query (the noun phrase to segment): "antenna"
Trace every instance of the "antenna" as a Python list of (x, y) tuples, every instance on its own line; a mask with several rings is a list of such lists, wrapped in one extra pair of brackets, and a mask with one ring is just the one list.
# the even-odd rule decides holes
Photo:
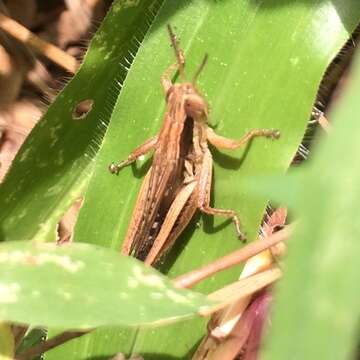
[(171, 42), (172, 45), (174, 49), (177, 61), (179, 73), (182, 81), (185, 81), (184, 64), (185, 61), (184, 60), (183, 51), (179, 48), (177, 38), (176, 40), (176, 36), (173, 31), (169, 23), (167, 26)]
[(205, 54), (205, 55), (198, 69), (195, 73), (192, 80), (192, 84), (195, 85), (195, 84), (197, 80), (197, 79), (205, 66), (208, 60), (208, 54)]

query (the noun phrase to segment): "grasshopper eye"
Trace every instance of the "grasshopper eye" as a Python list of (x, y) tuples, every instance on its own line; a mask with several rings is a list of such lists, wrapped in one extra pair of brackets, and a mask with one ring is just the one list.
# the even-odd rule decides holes
[(206, 102), (200, 95), (196, 94), (191, 94), (193, 95), (189, 95), (185, 101), (185, 110), (187, 115), (192, 118), (195, 119), (207, 118), (208, 114), (208, 105)]

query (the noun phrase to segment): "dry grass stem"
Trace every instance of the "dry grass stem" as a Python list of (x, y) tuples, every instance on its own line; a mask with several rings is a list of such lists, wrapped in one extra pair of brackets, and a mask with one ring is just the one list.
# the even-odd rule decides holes
[(43, 55), (49, 59), (53, 62), (65, 69), (71, 73), (75, 73), (79, 66), (79, 65), (76, 59), (59, 48), (43, 40), (34, 34), (26, 28), (14, 20), (1, 13), (0, 14), (0, 28), (18, 40), (22, 42), (28, 46), (34, 51)]
[(193, 286), (205, 279), (219, 272), (242, 262), (283, 241), (287, 240), (293, 231), (294, 226), (293, 224), (287, 226), (282, 230), (275, 233), (269, 237), (252, 243), (242, 248), (241, 249), (223, 257), (201, 268), (175, 278), (173, 281), (176, 287), (183, 288), (188, 288)]

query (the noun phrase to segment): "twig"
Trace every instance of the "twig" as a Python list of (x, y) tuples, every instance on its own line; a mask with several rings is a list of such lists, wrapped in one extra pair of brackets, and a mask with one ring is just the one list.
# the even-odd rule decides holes
[(50, 339), (32, 347), (28, 349), (20, 354), (16, 356), (16, 360), (30, 360), (35, 357), (39, 356), (45, 352), (66, 342), (75, 338), (82, 336), (86, 334), (92, 330), (86, 331), (64, 332)]
[(223, 257), (203, 267), (180, 276), (174, 279), (173, 282), (176, 287), (183, 288), (188, 288), (193, 286), (208, 277), (218, 272), (238, 264), (263, 251), (273, 246), (278, 243), (288, 239), (292, 232), (293, 232), (294, 224), (287, 226), (282, 230), (275, 233), (269, 237), (252, 243), (241, 249)]
[(30, 48), (39, 53), (42, 54), (55, 63), (72, 73), (75, 73), (79, 66), (79, 65), (76, 59), (59, 48), (43, 40), (31, 32), (26, 28), (14, 20), (4, 14), (0, 13), (0, 28), (18, 40), (28, 45)]

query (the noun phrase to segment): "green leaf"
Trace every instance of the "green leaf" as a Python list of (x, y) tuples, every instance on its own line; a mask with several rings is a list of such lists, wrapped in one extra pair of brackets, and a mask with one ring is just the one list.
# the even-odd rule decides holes
[[(0, 212), (1, 235), (0, 240), (44, 239), (55, 240), (55, 227), (63, 213), (82, 193), (92, 172), (93, 166), (92, 162), (97, 152), (108, 123), (111, 113), (127, 71), (144, 33), (149, 27), (148, 22), (143, 21), (145, 17), (151, 20), (161, 1), (157, 0), (129, 1), (118, 0), (91, 42), (84, 62), (75, 76), (58, 96), (21, 148), (5, 181), (0, 187), (0, 202), (5, 205)], [(83, 118), (74, 119), (74, 112), (77, 105), (84, 100), (93, 100), (92, 110)]]
[[(269, 174), (281, 174), (286, 171), (302, 138), (322, 76), (328, 64), (349, 36), (359, 19), (360, 9), (356, 0), (321, 1), (315, 2), (235, 0), (220, 1), (200, 0), (178, 2), (166, 1), (149, 31), (129, 73), (114, 110), (108, 132), (96, 162), (94, 175), (89, 186), (76, 229), (75, 239), (118, 248), (124, 237), (144, 171), (140, 162), (137, 170), (129, 168), (122, 170), (118, 177), (108, 174), (107, 167), (111, 162), (126, 158), (129, 152), (159, 130), (165, 109), (165, 100), (159, 81), (161, 74), (174, 60), (165, 25), (171, 23), (179, 37), (187, 59), (186, 71), (190, 79), (205, 53), (209, 53), (209, 61), (199, 79), (198, 87), (209, 102), (211, 109), (209, 122), (216, 125), (216, 133), (238, 139), (249, 129), (260, 127), (281, 129), (281, 139), (273, 142), (266, 139), (255, 139), (249, 148), (232, 152), (220, 152), (213, 149), (215, 164), (213, 203), (216, 207), (237, 210), (249, 240), (255, 239), (269, 196), (255, 196), (241, 181)], [(82, 359), (92, 356), (106, 356), (112, 351), (146, 353), (146, 359), (164, 357), (189, 358), (200, 337), (207, 331), (204, 322), (197, 320), (154, 330), (129, 333), (118, 331), (98, 332), (75, 341), (49, 355), (49, 359), (67, 358)], [(196, 230), (197, 217), (177, 242), (162, 270), (173, 276), (193, 269), (239, 247), (232, 225), (223, 226), (223, 219), (202, 218), (203, 226)], [(210, 279), (197, 287), (206, 293), (237, 278), (240, 269), (234, 268)]]
[(358, 97), (360, 90), (360, 57), (356, 56), (356, 70), (352, 75), (352, 86), (348, 89), (348, 93), (331, 118), (334, 126), (328, 138), (323, 136), (314, 153), (310, 166), (302, 169), (299, 181), (294, 191), (301, 188), (301, 194), (296, 211), (301, 220), (298, 230), (289, 244), (289, 254), (286, 263), (286, 272), (284, 278), (278, 286), (270, 335), (263, 355), (263, 359), (335, 359), (352, 358), (358, 344), (358, 325), (360, 302), (359, 296), (360, 288), (359, 282), (360, 230), (359, 206), (360, 192), (360, 169), (357, 155), (360, 151), (360, 144), (359, 140), (360, 126), (358, 119), (360, 112)]
[(122, 256), (112, 250), (88, 244), (72, 244), (59, 247), (54, 244), (19, 241), (0, 244), (0, 320), (28, 324), (35, 326), (47, 326), (68, 329), (88, 329), (100, 326), (117, 325), (133, 326), (138, 325), (159, 325), (195, 315), (201, 308), (212, 304), (202, 295), (187, 290), (176, 289), (167, 278), (133, 258)]

